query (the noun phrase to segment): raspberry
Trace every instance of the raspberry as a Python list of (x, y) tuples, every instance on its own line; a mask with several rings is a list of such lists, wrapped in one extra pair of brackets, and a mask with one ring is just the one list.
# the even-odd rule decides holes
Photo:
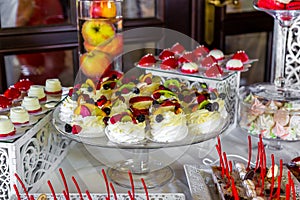
[(74, 134), (78, 134), (82, 129), (82, 127), (78, 125), (73, 125), (72, 128), (72, 133)]

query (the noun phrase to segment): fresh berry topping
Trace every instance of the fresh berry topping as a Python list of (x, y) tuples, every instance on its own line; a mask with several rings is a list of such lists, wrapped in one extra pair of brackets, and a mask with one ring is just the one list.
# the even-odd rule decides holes
[(72, 132), (72, 126), (69, 124), (65, 124), (64, 129), (65, 127), (65, 132), (70, 133)]
[(153, 98), (155, 99), (159, 99), (161, 95), (159, 92), (157, 92), (153, 94)]
[(212, 105), (212, 107), (214, 111), (218, 111), (219, 109), (219, 103), (215, 102), (213, 102)]
[(146, 85), (150, 85), (152, 82), (152, 78), (148, 77), (145, 79), (145, 82), (148, 84)]
[(103, 95), (97, 100), (96, 104), (97, 102), (97, 106), (101, 107), (102, 106), (107, 102), (107, 98)]
[(182, 64), (182, 63), (195, 62), (196, 60), (196, 59), (193, 53), (191, 52), (185, 52), (182, 56), (178, 58), (178, 62)]
[(129, 83), (130, 81), (131, 80), (127, 77), (125, 77), (122, 79), (122, 83), (125, 84)]
[(137, 118), (136, 118), (138, 122), (144, 122), (145, 120), (145, 115), (141, 115), (143, 114), (139, 115), (138, 114)]
[(78, 93), (73, 93), (71, 98), (73, 101), (77, 101), (79, 97)]
[(243, 63), (248, 61), (249, 59), (248, 55), (244, 52), (246, 51), (239, 50), (241, 51), (237, 51), (232, 57), (232, 59), (237, 59), (242, 61)]
[(170, 57), (174, 57), (175, 55), (173, 52), (168, 49), (164, 49), (159, 55), (159, 59), (162, 60), (164, 60)]
[(115, 95), (117, 96), (121, 96), (122, 93), (120, 91), (116, 91)]
[(11, 103), (8, 99), (7, 97), (1, 95), (0, 98), (0, 108), (8, 108), (11, 104)]
[(157, 121), (155, 122), (161, 123), (159, 122), (163, 121), (164, 117), (163, 119), (163, 115), (159, 114), (160, 115), (157, 115), (155, 119)]
[(184, 96), (183, 101), (186, 103), (190, 103), (191, 102), (193, 98), (189, 95), (185, 95), (187, 96)]
[(73, 134), (77, 134), (81, 132), (82, 128), (81, 126), (77, 125), (73, 125), (72, 128), (72, 132)]
[(203, 57), (207, 55), (208, 55), (209, 51), (209, 49), (203, 45), (201, 45), (197, 47), (193, 52), (193, 54), (197, 57)]
[(10, 100), (18, 99), (20, 97), (21, 93), (19, 90), (13, 87), (8, 88), (4, 93), (4, 96), (8, 98)]
[(74, 89), (72, 88), (70, 88), (68, 94), (69, 98), (70, 96), (71, 98), (74, 91)]
[(106, 115), (110, 115), (111, 109), (108, 107), (106, 107), (102, 109), (106, 114)]
[(108, 125), (108, 122), (110, 118), (109, 117), (105, 117), (104, 116), (103, 121), (105, 125)]
[(21, 80), (14, 84), (15, 85), (13, 86), (21, 91), (28, 91), (31, 85), (35, 84), (34, 83), (28, 79), (21, 79)]
[(213, 104), (211, 103), (209, 103), (205, 105), (205, 106), (203, 107), (209, 111), (214, 111)]
[(156, 61), (155, 57), (151, 54), (146, 54), (148, 55), (143, 56), (138, 63), (139, 66), (145, 67), (149, 67), (153, 66), (156, 62)]
[(88, 92), (92, 92), (93, 91), (93, 87), (89, 86), (88, 86), (87, 90)]
[(135, 86), (132, 90), (133, 93), (138, 94), (140, 93), (140, 90), (136, 87)]
[(201, 62), (201, 66), (207, 68), (208, 68), (214, 65), (215, 64), (219, 63), (218, 62), (214, 57), (210, 55), (210, 56), (205, 57)]
[(127, 94), (131, 91), (127, 88), (123, 88), (121, 91), (122, 94)]
[(217, 94), (215, 92), (211, 92), (213, 93), (210, 93), (210, 97), (208, 97), (212, 100), (216, 100), (217, 98)]
[(171, 47), (170, 51), (171, 51), (176, 54), (181, 54), (185, 51), (185, 47), (177, 42), (178, 43), (176, 43)]
[(163, 90), (167, 89), (164, 85), (160, 85), (158, 88), (159, 90)]
[(181, 101), (183, 101), (185, 96), (184, 95), (180, 93), (179, 95), (178, 93), (178, 99)]
[(115, 115), (110, 118), (110, 123), (112, 124), (116, 124), (114, 123), (120, 122), (123, 116), (123, 114), (117, 114)]
[(178, 62), (174, 56), (166, 58), (165, 58), (160, 65), (160, 68), (163, 69), (168, 70), (172, 69), (176, 69), (178, 66)]
[(284, 10), (285, 8), (285, 4), (281, 3), (277, 1), (271, 0), (259, 0), (257, 4), (257, 6), (262, 8), (276, 10)]
[(179, 88), (175, 85), (170, 85), (169, 88), (171, 91), (176, 93), (179, 92)]
[(86, 100), (86, 103), (95, 104), (95, 101), (91, 98), (90, 98)]
[(200, 94), (197, 96), (197, 100), (198, 104), (199, 104), (205, 100), (207, 100), (207, 98), (204, 94)]

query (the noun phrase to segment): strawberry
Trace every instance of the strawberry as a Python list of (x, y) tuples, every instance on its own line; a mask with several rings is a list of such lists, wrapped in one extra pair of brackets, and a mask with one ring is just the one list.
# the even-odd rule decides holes
[(171, 51), (176, 54), (182, 54), (185, 50), (184, 46), (180, 44), (178, 42), (176, 43), (171, 47), (170, 51)]
[(28, 79), (21, 79), (21, 80), (14, 84), (14, 87), (20, 90), (21, 91), (25, 91), (29, 90), (30, 86), (34, 84), (33, 82)]
[(210, 68), (206, 70), (205, 75), (208, 77), (214, 77), (221, 76), (223, 74), (223, 70), (221, 68), (218, 64), (214, 64), (214, 65), (210, 67)]
[(72, 88), (70, 88), (68, 94), (69, 97), (73, 97), (72, 96), (74, 89)]
[(155, 57), (151, 54), (148, 54), (144, 56), (139, 60), (138, 65), (142, 67), (150, 67), (154, 65), (155, 65), (156, 61)]
[(201, 66), (207, 68), (211, 67), (213, 65), (218, 63), (218, 62), (214, 57), (210, 55), (210, 56), (205, 57), (201, 62)]
[(232, 57), (232, 59), (236, 59), (240, 60), (244, 63), (248, 61), (249, 59), (248, 55), (244, 52), (246, 51), (239, 50), (241, 51), (237, 51)]
[(182, 64), (183, 63), (191, 62), (195, 62), (196, 60), (195, 55), (191, 52), (185, 52), (182, 56), (178, 58), (178, 62)]
[(178, 62), (175, 58), (174, 56), (170, 57), (169, 57), (164, 60), (163, 61), (160, 65), (161, 69), (169, 70), (172, 69), (176, 69), (178, 66)]
[(82, 129), (82, 127), (78, 125), (73, 125), (72, 128), (72, 134), (76, 134), (80, 133), (80, 132)]
[(162, 60), (164, 60), (170, 57), (174, 57), (176, 55), (171, 51), (169, 50), (171, 49), (164, 49), (159, 55), (159, 59)]
[(103, 95), (97, 100), (97, 103), (96, 101), (97, 106), (101, 107), (102, 106), (107, 102), (107, 98)]
[(9, 99), (7, 97), (0, 95), (0, 108), (7, 108), (12, 104), (10, 100), (9, 102)]
[(204, 94), (200, 94), (197, 96), (197, 100), (198, 104), (199, 104), (205, 100), (207, 100), (207, 98)]
[(300, 10), (300, 1), (293, 1), (291, 2), (286, 5), (286, 9), (289, 10)]
[(17, 89), (13, 87), (8, 88), (4, 93), (4, 96), (8, 98), (9, 100), (13, 100), (19, 98), (21, 96), (21, 92)]

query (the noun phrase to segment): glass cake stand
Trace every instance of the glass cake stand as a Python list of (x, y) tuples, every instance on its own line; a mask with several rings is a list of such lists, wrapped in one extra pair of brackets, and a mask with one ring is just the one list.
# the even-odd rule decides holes
[[(97, 154), (101, 154), (98, 148), (104, 148), (102, 157), (98, 160), (106, 159), (104, 163), (109, 166), (108, 173), (109, 178), (120, 186), (130, 187), (130, 184), (128, 180), (128, 169), (132, 172), (136, 184), (137, 182), (136, 188), (143, 188), (143, 186), (140, 182), (140, 178), (144, 178), (148, 188), (153, 188), (161, 186), (169, 182), (174, 176), (172, 168), (165, 164), (165, 160), (162, 158), (164, 154), (174, 154), (167, 162), (172, 163), (182, 155), (176, 155), (176, 147), (186, 147), (183, 152), (179, 152), (182, 154), (186, 151), (189, 145), (200, 143), (216, 137), (224, 132), (229, 125), (229, 121), (227, 118), (222, 121), (221, 125), (212, 132), (195, 136), (190, 134), (184, 139), (178, 142), (166, 143), (159, 143), (148, 140), (143, 143), (135, 144), (118, 144), (110, 142), (106, 136), (93, 138), (83, 137), (65, 132), (64, 128), (65, 122), (62, 122), (59, 118), (60, 107), (58, 106), (53, 113), (53, 125), (60, 133), (69, 138), (85, 145), (86, 148), (97, 158)], [(116, 160), (110, 155), (114, 152), (118, 154)], [(171, 149), (171, 153), (166, 149)]]

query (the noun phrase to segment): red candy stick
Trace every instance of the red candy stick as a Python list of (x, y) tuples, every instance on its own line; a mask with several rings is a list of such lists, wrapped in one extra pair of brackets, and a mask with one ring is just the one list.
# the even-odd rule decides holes
[(32, 195), (30, 195), (30, 200), (35, 200), (34, 196)]
[(290, 185), (288, 184), (286, 184), (286, 200), (290, 200)]
[(107, 192), (107, 198), (105, 198), (109, 200), (110, 198), (110, 193), (108, 181), (106, 174), (104, 169), (102, 169), (102, 174), (104, 178)]
[(239, 200), (239, 196), (237, 190), (235, 186), (234, 180), (232, 177), (231, 179), (232, 192), (234, 199), (235, 200)]
[(260, 156), (260, 151), (261, 153), (260, 148), (260, 142), (258, 142), (258, 147), (257, 156), (256, 160), (255, 171), (259, 168), (260, 162), (260, 158), (259, 160)]
[(251, 169), (250, 168), (250, 164), (252, 155), (252, 146), (251, 137), (252, 136), (248, 135), (248, 159), (247, 170)]
[(132, 174), (130, 170), (129, 169), (128, 173), (130, 180), (132, 191), (133, 200), (135, 198), (135, 194), (134, 183)]
[(18, 199), (19, 200), (21, 200), (21, 197), (18, 189), (15, 183), (13, 186), (13, 187), (16, 193), (16, 195)]
[(128, 195), (130, 198), (130, 200), (134, 200), (134, 199), (130, 191), (128, 189)]
[(63, 194), (66, 200), (69, 200), (69, 193), (64, 190), (63, 189)]
[(49, 179), (47, 182), (47, 183), (50, 189), (54, 200), (57, 200), (56, 194), (54, 189)]
[(273, 195), (274, 184), (275, 180), (273, 179), (275, 178), (274, 175), (275, 177), (274, 172), (275, 163), (274, 158), (274, 154), (271, 154), (272, 169), (271, 167), (272, 171), (271, 169), (272, 173), (271, 185), (270, 198), (271, 200)]
[(233, 169), (232, 165), (232, 161), (229, 161), (229, 167), (230, 173), (232, 173), (232, 169)]
[(112, 183), (110, 181), (110, 186), (112, 190), (114, 197), (115, 200), (117, 200), (117, 195), (114, 187)]
[(24, 192), (25, 192), (27, 199), (30, 199), (29, 195), (24, 183), (21, 179), (17, 173), (15, 173), (15, 176), (20, 184), (21, 184), (22, 187)]
[(67, 199), (69, 199), (69, 191), (66, 179), (65, 178), (62, 168), (59, 168), (59, 172), (63, 181), (64, 186), (65, 188), (65, 192), (67, 196)]
[(227, 158), (226, 152), (223, 152), (224, 162), (226, 175), (229, 180), (229, 168)]
[(147, 200), (149, 200), (149, 196), (147, 187), (145, 182), (143, 178), (141, 178), (141, 183), (142, 181), (143, 186), (146, 196)]
[(292, 172), (288, 171), (288, 182), (292, 191), (293, 196), (293, 200), (296, 200), (296, 195), (294, 183), (291, 177), (291, 173)]
[(86, 194), (88, 198), (88, 200), (92, 200), (92, 198), (90, 193), (87, 189), (86, 191)]
[(280, 170), (278, 178), (278, 183), (277, 194), (277, 198), (278, 200), (280, 196), (281, 184), (283, 170), (283, 162), (281, 158), (280, 163)]
[(79, 193), (80, 197), (81, 200), (84, 200), (83, 197), (82, 193), (79, 186), (77, 181), (76, 180), (74, 176), (72, 176), (72, 180), (75, 186), (78, 193)]
[(221, 150), (220, 148), (217, 144), (216, 147), (220, 160), (221, 173), (222, 179), (224, 175), (224, 166)]

